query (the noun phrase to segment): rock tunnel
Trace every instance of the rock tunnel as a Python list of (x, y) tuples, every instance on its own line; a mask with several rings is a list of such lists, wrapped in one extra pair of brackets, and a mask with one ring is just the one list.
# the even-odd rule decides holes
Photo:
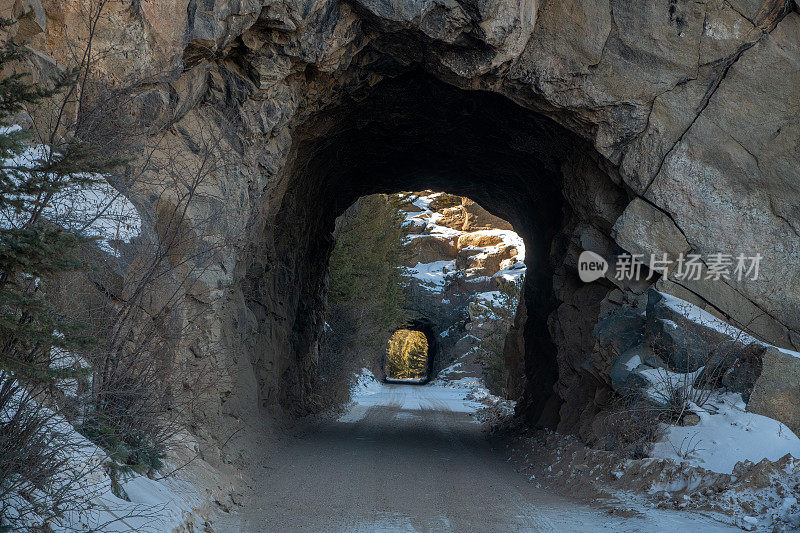
[[(315, 389), (335, 221), (355, 200), (368, 194), (433, 189), (467, 197), (510, 224), (525, 242), (527, 273), (519, 307), (504, 348), (509, 390), (525, 423), (575, 434), (591, 445), (599, 440), (594, 428), (616, 393), (610, 378), (618, 346), (600, 347), (593, 332), (607, 313), (645, 301), (649, 285), (694, 303), (774, 345), (800, 350), (800, 124), (797, 110), (800, 64), (800, 5), (797, 0), (710, 3), (525, 0), (390, 2), (375, 0), (323, 0), (312, 2), (134, 2), (112, 12), (101, 28), (95, 62), (104, 81), (139, 80), (125, 112), (145, 119), (147, 135), (168, 141), (154, 155), (192, 169), (214, 160), (188, 216), (193, 234), (187, 257), (214, 250), (215, 260), (201, 265), (168, 327), (182, 335), (176, 351), (176, 395), (187, 395), (187, 426), (211, 464), (239, 461), (223, 448), (242, 427), (265, 427), (287, 411), (304, 414)], [(765, 261), (759, 280), (679, 283), (672, 279), (620, 282), (605, 278), (583, 284), (575, 269), (581, 249), (610, 258), (624, 250), (633, 253), (763, 254)], [(37, 24), (19, 25), (36, 54), (32, 70), (48, 78), (69, 63), (75, 51), (65, 29), (83, 42), (83, 24), (71, 2), (45, 2)], [(146, 181), (121, 192), (142, 212), (144, 239), (159, 243), (159, 194), (171, 177), (145, 169)], [(119, 35), (135, 47), (119, 46)], [(208, 133), (209, 147), (197, 142)]]
[[(421, 333), (425, 337), (427, 354), (426, 367), (426, 374), (421, 383), (425, 383), (435, 377), (436, 360), (439, 355), (440, 349), (438, 335), (434, 325), (430, 321), (423, 318), (411, 318), (404, 323), (401, 327), (396, 330), (408, 330)], [(386, 373), (386, 357), (383, 353), (380, 366), (385, 378), (389, 377)]]
[[(278, 367), (280, 385), (265, 394), (296, 410), (313, 386), (317, 346), (325, 302), (327, 262), (332, 248), (335, 219), (358, 198), (373, 193), (389, 193), (430, 188), (471, 198), (495, 215), (509, 221), (525, 241), (528, 270), (516, 323), (505, 356), (512, 377), (511, 392), (524, 395), (523, 412), (530, 421), (555, 427), (562, 399), (554, 387), (559, 379), (574, 380), (575, 369), (558, 362), (558, 324), (550, 318), (564, 296), (556, 293), (554, 276), (565, 277), (561, 264), (565, 253), (565, 225), (574, 225), (576, 207), (600, 233), (607, 232), (625, 204), (625, 194), (594, 163), (599, 157), (589, 145), (547, 117), (520, 107), (506, 97), (489, 92), (461, 90), (414, 69), (389, 77), (358, 94), (352, 94), (339, 105), (311, 116), (294, 134), (288, 184), (273, 226), (275, 263), (271, 269), (254, 260), (247, 276), (251, 310), (262, 317), (260, 332), (273, 338), (278, 328), (287, 324), (269, 316), (263, 309), (272, 282), (286, 288), (291, 297), (284, 311), (291, 326), (288, 341), (290, 352)], [(607, 217), (595, 216), (591, 206), (605, 202), (612, 206)], [(598, 301), (611, 289), (599, 282), (592, 299)], [(592, 321), (592, 311), (579, 315), (581, 320)], [(572, 290), (570, 282), (560, 284), (563, 290)]]

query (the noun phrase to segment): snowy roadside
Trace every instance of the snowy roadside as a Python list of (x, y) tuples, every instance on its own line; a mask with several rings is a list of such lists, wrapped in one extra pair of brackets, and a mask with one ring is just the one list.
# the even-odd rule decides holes
[[(643, 517), (641, 524), (659, 525), (654, 531), (672, 531), (686, 527), (698, 530), (728, 531), (730, 522), (722, 512), (704, 511), (700, 513), (683, 512), (677, 514), (671, 505), (656, 505), (632, 491), (625, 493), (620, 489), (611, 496), (608, 490), (603, 494), (570, 474), (569, 466), (555, 461), (555, 454), (561, 459), (579, 451), (587, 449), (574, 438), (550, 434), (554, 439), (542, 443), (544, 451), (554, 453), (551, 465), (554, 479), (548, 479), (541, 471), (546, 461), (540, 460), (545, 455), (535, 456), (528, 442), (532, 435), (523, 434), (511, 441), (508, 459), (518, 470), (522, 470), (531, 483), (541, 488), (540, 480), (550, 487), (557, 488), (557, 494), (568, 494), (577, 500), (598, 501), (598, 496), (605, 496), (608, 501), (603, 502), (602, 508), (617, 516), (610, 519), (618, 523), (632, 517)], [(393, 416), (403, 423), (409, 420), (420, 420), (423, 414), (415, 411), (431, 409), (441, 411), (464, 412), (476, 416), (491, 409), (487, 404), (497, 400), (487, 393), (477, 378), (464, 377), (450, 380), (445, 377), (423, 386), (400, 386), (386, 385), (376, 380), (368, 370), (364, 369), (358, 376), (358, 381), (353, 390), (353, 401), (346, 414), (339, 418), (339, 423), (357, 423), (365, 418), (367, 409), (371, 407), (386, 406), (398, 411)], [(586, 462), (600, 478), (600, 473), (605, 467), (599, 462), (608, 458), (589, 456)], [(607, 476), (609, 483), (620, 481), (614, 474)], [(598, 521), (596, 528), (608, 527), (607, 522)], [(582, 492), (576, 485), (589, 486), (591, 490)], [(487, 416), (486, 422), (494, 420), (494, 416)]]
[[(106, 452), (83, 436), (59, 413), (45, 407), (37, 408), (35, 414), (45, 420), (42, 431), (34, 437), (52, 449), (59, 462), (52, 484), (45, 489), (35, 485), (19, 484), (22, 489), (5, 493), (0, 515), (0, 530), (33, 530), (54, 512), (61, 511), (61, 516), (48, 522), (51, 531), (169, 531), (186, 527), (200, 519), (196, 513), (205, 503), (204, 493), (188, 479), (188, 468), (178, 475), (156, 480), (136, 473), (114, 462)], [(58, 154), (51, 154), (46, 146), (32, 144), (10, 159), (0, 159), (1, 164), (15, 169), (6, 176), (16, 187), (7, 199), (7, 208), (0, 211), (0, 229), (19, 229), (28, 224), (33, 208), (41, 208), (43, 219), (95, 239), (98, 248), (113, 257), (119, 255), (121, 245), (140, 235), (142, 219), (133, 203), (110, 184), (105, 175), (76, 173), (43, 205), (21, 185), (32, 179), (42, 179), (39, 175), (32, 175), (28, 169), (46, 168), (48, 159), (58, 159)], [(87, 367), (85, 361), (58, 348), (53, 348), (50, 356), (52, 368)], [(23, 399), (24, 392), (17, 392), (0, 412), (0, 419), (7, 421), (13, 417), (27, 416), (28, 411), (17, 407), (34, 400)], [(56, 384), (67, 397), (77, 394), (77, 379), (63, 379)], [(0, 137), (20, 131), (21, 126), (0, 127)], [(179, 466), (168, 461), (162, 472), (170, 472)], [(44, 510), (41, 504), (54, 508)], [(52, 501), (54, 493), (59, 501)]]
[[(706, 392), (702, 406), (689, 402), (689, 410), (696, 418), (685, 425), (661, 423), (662, 435), (645, 457), (634, 459), (623, 457), (612, 452), (589, 448), (574, 437), (551, 432), (514, 428), (513, 422), (505, 424), (510, 434), (509, 455), (534, 483), (546, 482), (589, 494), (606, 496), (615, 505), (682, 509), (711, 514), (746, 530), (788, 531), (800, 529), (800, 439), (784, 424), (771, 418), (747, 411), (742, 394), (721, 389)], [(678, 383), (695, 392), (695, 379), (703, 370), (703, 366), (685, 375), (662, 368), (647, 368), (643, 365), (636, 371), (649, 383), (641, 390), (655, 402), (668, 401), (670, 386)], [(723, 321), (689, 303), (669, 295), (664, 295), (668, 305), (698, 324), (711, 328), (743, 343), (755, 342), (767, 346)], [(779, 347), (782, 352), (797, 358), (800, 354)], [(638, 365), (637, 357), (631, 357), (629, 370)]]
[[(131, 472), (122, 473), (118, 465), (111, 460), (106, 452), (84, 437), (64, 418), (46, 408), (42, 408), (49, 420), (44, 438), (52, 438), (61, 445), (65, 465), (55, 483), (70, 495), (67, 499), (75, 503), (66, 507), (60, 519), (49, 522), (53, 532), (84, 531), (135, 532), (160, 532), (186, 529), (203, 523), (207, 503), (204, 491), (190, 481), (189, 471), (157, 480)], [(34, 494), (12, 493), (5, 498), (5, 515), (0, 518), (0, 530), (6, 525), (14, 530), (28, 530), (41, 523), (41, 517), (31, 507), (31, 498), (38, 502), (42, 501), (42, 495)], [(167, 463), (162, 471), (170, 472), (178, 466)], [(113, 471), (120, 472), (112, 477)]]
[(747, 460), (737, 463), (732, 473), (720, 473), (697, 466), (691, 462), (653, 457), (641, 459), (626, 459), (612, 452), (588, 448), (575, 437), (544, 430), (516, 428), (504, 433), (509, 461), (537, 487), (545, 486), (569, 491), (575, 495), (593, 499), (611, 512), (639, 514), (651, 509), (671, 509), (693, 512), (751, 531), (757, 530), (778, 532), (797, 530), (800, 525), (800, 510), (796, 497), (800, 492), (800, 462), (787, 454), (776, 461), (765, 459), (755, 463)]

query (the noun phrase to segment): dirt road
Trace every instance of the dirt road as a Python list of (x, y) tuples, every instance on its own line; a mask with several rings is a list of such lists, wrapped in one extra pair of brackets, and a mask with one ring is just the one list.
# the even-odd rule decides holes
[(514, 470), (484, 437), (481, 426), (469, 416), (476, 404), (463, 401), (464, 391), (428, 385), (377, 385), (371, 394), (357, 398), (357, 403), (340, 420), (323, 422), (286, 439), (259, 464), (254, 464), (255, 488), (240, 513), (215, 522), (215, 530), (258, 532), (291, 531), (359, 532), (376, 531), (420, 532), (437, 531), (649, 531), (738, 531), (707, 519), (679, 513), (650, 510), (640, 517), (626, 519), (535, 487), (527, 478)]

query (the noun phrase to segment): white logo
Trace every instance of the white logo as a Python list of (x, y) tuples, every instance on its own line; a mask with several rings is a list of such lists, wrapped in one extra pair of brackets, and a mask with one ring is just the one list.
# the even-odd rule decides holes
[(578, 264), (579, 277), (583, 282), (588, 283), (595, 281), (603, 277), (608, 270), (609, 266), (607, 261), (603, 257), (596, 253), (589, 251), (584, 251), (579, 255)]

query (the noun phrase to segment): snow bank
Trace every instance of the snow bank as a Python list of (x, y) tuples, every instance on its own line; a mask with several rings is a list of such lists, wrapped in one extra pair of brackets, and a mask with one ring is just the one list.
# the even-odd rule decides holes
[(719, 473), (732, 473), (735, 465), (743, 460), (757, 463), (764, 459), (775, 461), (788, 454), (800, 459), (800, 439), (785, 425), (773, 419), (745, 411), (745, 404), (739, 393), (716, 393), (703, 408), (696, 408), (695, 412), (700, 416), (700, 422), (694, 426), (668, 426), (665, 437), (655, 445), (652, 453), (653, 457), (673, 459), (677, 462), (685, 462)]
[[(56, 441), (62, 444), (66, 466), (56, 480), (56, 484), (68, 490), (76, 502), (73, 509), (66, 509), (63, 517), (51, 524), (53, 531), (57, 532), (98, 530), (114, 532), (118, 531), (157, 532), (169, 531), (183, 524), (192, 517), (193, 509), (200, 507), (203, 501), (200, 491), (188, 482), (173, 477), (158, 481), (136, 474), (123, 474), (120, 483), (130, 501), (119, 498), (112, 492), (112, 481), (109, 476), (107, 466), (111, 461), (104, 451), (77, 432), (66, 419), (48, 409), (43, 409), (50, 421), (47, 428), (48, 433), (57, 436)], [(9, 525), (15, 530), (20, 529), (24, 530), (34, 528), (42, 520), (36, 513), (22, 512), (30, 506), (21, 494), (14, 494), (6, 501), (10, 506), (5, 515), (0, 518), (0, 526)], [(9, 414), (0, 412), (0, 416), (4, 417)]]
[(455, 260), (450, 261), (437, 261), (429, 263), (418, 263), (413, 267), (405, 267), (405, 273), (419, 280), (428, 287), (438, 290), (444, 287), (447, 275), (452, 274), (455, 269)]
[(489, 405), (494, 405), (502, 400), (490, 394), (479, 378), (465, 378), (449, 381), (439, 379), (426, 385), (401, 385), (385, 384), (377, 381), (369, 370), (363, 368), (351, 392), (351, 403), (346, 413), (337, 420), (346, 423), (354, 423), (364, 418), (370, 408), (384, 406), (406, 412), (410, 411), (431, 410), (464, 413), (473, 413)]
[[(696, 426), (667, 426), (665, 438), (656, 444), (652, 454), (656, 457), (672, 459), (719, 473), (731, 473), (738, 462), (745, 461), (757, 463), (765, 459), (774, 461), (788, 454), (800, 459), (800, 439), (786, 426), (777, 420), (745, 411), (745, 404), (740, 394), (719, 391), (712, 394), (708, 402), (701, 407), (692, 404), (692, 409), (701, 419)], [(768, 346), (750, 335), (692, 304), (669, 294), (661, 293), (669, 307), (696, 323), (720, 332), (745, 344), (753, 342)], [(657, 401), (663, 401), (668, 395), (668, 383), (688, 383), (690, 388), (701, 371), (702, 367), (686, 376), (662, 368), (637, 371), (652, 383), (646, 392)], [(782, 352), (800, 357), (797, 352), (779, 348)]]

